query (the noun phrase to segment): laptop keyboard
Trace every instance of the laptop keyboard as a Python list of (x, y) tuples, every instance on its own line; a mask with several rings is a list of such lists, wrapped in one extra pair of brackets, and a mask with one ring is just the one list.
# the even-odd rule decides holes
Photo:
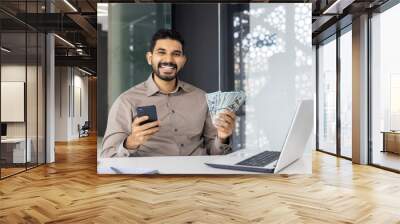
[(258, 154), (251, 157), (236, 164), (236, 165), (253, 166), (259, 167), (263, 167), (274, 161), (278, 159), (280, 155), (280, 152), (276, 151), (265, 151), (263, 152)]

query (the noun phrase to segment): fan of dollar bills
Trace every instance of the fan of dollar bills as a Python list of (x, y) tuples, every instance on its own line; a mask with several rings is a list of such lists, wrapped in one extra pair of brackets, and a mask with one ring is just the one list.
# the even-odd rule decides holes
[(244, 92), (240, 91), (241, 92), (234, 91), (236, 92), (224, 92), (219, 91), (207, 94), (206, 95), (207, 103), (208, 105), (210, 114), (213, 121), (216, 117), (219, 111), (228, 110), (235, 112), (239, 109), (239, 108), (244, 102), (246, 97)]

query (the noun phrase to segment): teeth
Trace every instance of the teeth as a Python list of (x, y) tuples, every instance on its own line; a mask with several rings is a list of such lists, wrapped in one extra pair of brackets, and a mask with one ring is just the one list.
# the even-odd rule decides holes
[(163, 68), (167, 68), (174, 69), (174, 67), (168, 66), (160, 66)]

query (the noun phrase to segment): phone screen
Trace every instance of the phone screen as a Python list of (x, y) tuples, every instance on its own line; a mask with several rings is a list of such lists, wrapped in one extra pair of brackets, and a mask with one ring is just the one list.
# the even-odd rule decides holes
[(146, 106), (138, 107), (136, 108), (137, 116), (139, 117), (143, 116), (147, 116), (150, 118), (140, 124), (145, 124), (150, 122), (157, 121), (158, 120), (157, 115), (157, 113), (155, 105), (149, 105), (151, 106)]

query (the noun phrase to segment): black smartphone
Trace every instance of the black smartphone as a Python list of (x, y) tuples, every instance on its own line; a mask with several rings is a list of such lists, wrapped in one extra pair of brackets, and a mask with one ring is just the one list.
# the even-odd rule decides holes
[(144, 124), (151, 122), (156, 121), (158, 120), (157, 113), (155, 105), (150, 105), (148, 106), (137, 107), (136, 109), (137, 115), (139, 117), (144, 116), (148, 116), (149, 118), (149, 119), (141, 123), (141, 125)]

